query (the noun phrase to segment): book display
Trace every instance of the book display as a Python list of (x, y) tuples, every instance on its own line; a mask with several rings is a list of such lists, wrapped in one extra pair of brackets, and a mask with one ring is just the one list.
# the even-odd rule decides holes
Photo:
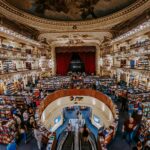
[(110, 78), (100, 78), (99, 80), (99, 84), (105, 86), (112, 86), (114, 84), (115, 80)]
[(140, 58), (137, 63), (138, 68), (140, 69), (144, 69), (148, 70), (149, 68), (150, 62), (148, 58), (148, 57), (143, 58), (145, 57), (141, 58)]
[(67, 76), (65, 77), (57, 76), (59, 77), (56, 77), (46, 78), (39, 81), (40, 87), (45, 90), (53, 90), (51, 91), (61, 89), (62, 87), (67, 88), (69, 85), (70, 87), (71, 82), (71, 78)]
[(24, 71), (28, 70), (39, 69), (39, 59), (37, 56), (37, 51), (41, 48), (30, 43), (28, 43), (23, 40), (23, 41), (14, 40), (10, 39), (12, 38), (0, 37), (0, 60), (0, 74), (12, 73), (13, 72)]
[(147, 90), (147, 84), (148, 80), (147, 82), (147, 76), (146, 78), (143, 74), (143, 76), (141, 75), (139, 79), (138, 86), (138, 88), (143, 90)]
[(8, 82), (7, 84), (6, 82), (6, 87), (7, 91), (6, 89), (6, 95), (13, 95), (17, 93), (17, 88), (16, 90), (15, 86), (13, 82)]
[(110, 126), (107, 128), (101, 128), (99, 129), (98, 138), (98, 149), (101, 150), (107, 150), (107, 146), (115, 136), (116, 134), (116, 132), (118, 128), (119, 113), (118, 107), (115, 105), (116, 112), (115, 119), (111, 126)]
[(16, 71), (16, 67), (15, 63), (11, 60), (5, 60), (3, 63), (3, 71), (4, 73), (8, 72), (12, 72)]
[[(26, 104), (26, 100), (24, 96), (12, 96), (11, 99), (12, 101), (14, 99), (15, 100), (15, 104), (17, 108), (20, 108), (25, 106)], [(27, 96), (28, 96), (28, 95), (27, 94)]]
[(150, 102), (144, 102), (143, 104), (142, 102), (143, 114), (143, 118), (147, 118), (145, 119), (150, 120)]
[(91, 0), (26, 0), (0, 0), (0, 150), (65, 150), (115, 150), (126, 149), (150, 150), (150, 0)]
[[(148, 104), (146, 102), (148, 102), (150, 98), (150, 93), (149, 92), (147, 93), (132, 93), (128, 94), (128, 98), (129, 102), (128, 107), (129, 111), (128, 109), (129, 114), (133, 114), (134, 111), (142, 110), (142, 106), (140, 105), (143, 105), (145, 103), (145, 106), (147, 106), (146, 104)], [(146, 108), (148, 107), (145, 107), (145, 110), (148, 110), (150, 110)], [(146, 115), (146, 112), (145, 113)]]
[(0, 122), (0, 143), (3, 144), (7, 144), (11, 142), (13, 140), (14, 140), (16, 133), (15, 122), (12, 120), (7, 121), (9, 122), (1, 121)]
[(116, 129), (118, 125), (117, 121), (116, 123), (114, 122), (109, 128), (103, 129), (100, 131), (99, 130), (98, 139), (98, 149), (103, 150), (107, 150), (107, 146), (111, 141), (114, 137), (116, 132)]
[(84, 78), (83, 81), (84, 83), (88, 84), (92, 84), (96, 83), (96, 81), (100, 78), (97, 76), (88, 76)]
[(14, 108), (18, 108), (17, 109), (21, 108), (25, 108), (26, 103), (25, 98), (22, 97), (24, 96), (2, 96), (1, 94), (0, 99), (0, 143), (3, 144), (7, 144), (11, 142), (15, 139), (16, 135), (16, 130), (17, 132), (16, 126), (15, 128), (16, 122), (14, 120), (13, 114)]
[(46, 144), (47, 146), (46, 145), (46, 150), (55, 150), (56, 148), (57, 141), (56, 137), (56, 133), (55, 132), (51, 132), (46, 129), (41, 123), (39, 119), (36, 120), (36, 121), (39, 127), (40, 134), (42, 134), (42, 142)]
[[(149, 58), (150, 48), (150, 40), (149, 35), (147, 32), (139, 35), (131, 36), (129, 36), (127, 40), (122, 40), (113, 43), (113, 50), (112, 54), (113, 56), (114, 62), (113, 66), (116, 67), (117, 71), (120, 68), (126, 75), (126, 77), (122, 79), (132, 86), (140, 89), (149, 91), (148, 83), (149, 81), (150, 60)], [(120, 75), (117, 72), (118, 76)], [(128, 79), (129, 76), (129, 81)]]
[(131, 73), (129, 77), (129, 86), (133, 88), (138, 87), (139, 82), (138, 78), (138, 74), (134, 73)]
[(149, 146), (146, 144), (148, 144), (150, 132), (150, 118), (144, 117), (143, 117), (141, 122), (141, 126), (142, 132), (139, 137), (139, 140), (144, 143), (145, 143), (145, 147), (147, 145), (149, 150)]
[(14, 106), (18, 108), (24, 107), (26, 105), (26, 101), (25, 97), (21, 96), (0, 96), (0, 109), (1, 107), (0, 112), (0, 119), (3, 120), (8, 120), (12, 118), (12, 110)]
[[(2, 104), (4, 105), (0, 104), (0, 120), (8, 120), (12, 118), (12, 106), (8, 105), (6, 105)], [(1, 103), (0, 101), (1, 104), (2, 102), (0, 99)]]

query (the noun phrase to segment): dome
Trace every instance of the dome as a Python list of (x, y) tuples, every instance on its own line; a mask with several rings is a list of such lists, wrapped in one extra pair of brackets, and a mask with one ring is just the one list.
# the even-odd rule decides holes
[(123, 9), (131, 5), (137, 1), (138, 0), (56, 0), (58, 1), (54, 0), (4, 0), (16, 8), (20, 10), (22, 10), (28, 13), (39, 17), (48, 19), (52, 20), (63, 21), (77, 21), (90, 20), (99, 18), (110, 15)]

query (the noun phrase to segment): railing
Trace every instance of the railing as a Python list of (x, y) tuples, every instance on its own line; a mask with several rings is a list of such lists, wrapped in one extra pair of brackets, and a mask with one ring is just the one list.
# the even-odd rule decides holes
[(66, 139), (67, 139), (68, 133), (69, 132), (63, 132), (61, 136), (60, 134), (61, 138), (60, 136), (59, 139), (62, 138), (60, 141), (58, 139), (59, 143), (57, 143), (57, 150), (62, 150), (63, 145)]
[(146, 66), (146, 65), (143, 67), (134, 66), (134, 68), (130, 67), (132, 66), (127, 65), (120, 67), (122, 66), (115, 65), (111, 67), (115, 68), (128, 69), (135, 70), (148, 71), (150, 71), (150, 66)]
[(96, 140), (92, 132), (90, 132), (89, 139), (89, 140), (91, 144), (92, 150), (97, 150), (97, 145)]
[(71, 96), (76, 96), (74, 95), (83, 96), (88, 96), (93, 97), (102, 102), (106, 105), (107, 105), (110, 110), (115, 118), (116, 112), (115, 114), (116, 110), (115, 112), (115, 106), (110, 98), (104, 94), (100, 92), (90, 89), (67, 89), (65, 90), (60, 90), (56, 91), (53, 93), (47, 96), (45, 100), (42, 101), (39, 107), (39, 114), (40, 118), (43, 112), (49, 104), (53, 102), (57, 99), (62, 97)]

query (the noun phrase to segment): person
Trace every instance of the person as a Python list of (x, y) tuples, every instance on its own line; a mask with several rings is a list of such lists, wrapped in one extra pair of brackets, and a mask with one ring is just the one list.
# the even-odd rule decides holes
[(147, 140), (145, 144), (145, 150), (149, 150), (150, 148), (150, 140)]
[(78, 118), (79, 120), (79, 125), (82, 125), (82, 115), (80, 111)]
[(128, 144), (132, 144), (131, 143), (133, 139), (133, 135), (134, 131), (136, 128), (136, 123), (134, 119), (134, 118), (131, 117), (125, 121), (123, 128), (124, 136), (126, 136), (126, 137)]
[(133, 150), (142, 150), (143, 148), (141, 140), (140, 142), (139, 140), (137, 144), (134, 148), (133, 146)]
[(86, 125), (87, 124), (84, 124), (82, 133), (83, 141), (86, 142), (88, 141), (89, 131)]
[(121, 110), (124, 111), (125, 111), (126, 107), (127, 99), (123, 97), (121, 97), (121, 103), (122, 101)]
[(79, 119), (79, 113), (80, 113), (78, 109), (76, 115), (77, 115), (77, 119)]
[(37, 126), (37, 124), (34, 129), (34, 136), (37, 142), (38, 148), (40, 150), (41, 150), (42, 146), (42, 134), (39, 130)]
[(41, 90), (40, 94), (40, 98), (43, 99), (44, 98), (44, 94), (42, 90)]
[(3, 131), (2, 121), (1, 123), (0, 121), (0, 131)]
[(141, 142), (140, 140), (137, 144), (137, 150), (142, 150), (143, 147)]
[(28, 106), (31, 106), (32, 101), (30, 97), (28, 93), (27, 92), (28, 95), (25, 96), (26, 101)]
[(29, 116), (29, 117), (33, 117), (34, 115), (34, 111), (31, 106), (28, 110), (29, 114), (28, 112)]
[(26, 144), (27, 142), (27, 137), (24, 126), (23, 125), (22, 123), (19, 130), (21, 140)]
[(39, 118), (38, 108), (37, 110), (36, 108), (34, 115), (35, 120), (36, 122)]
[(20, 126), (22, 122), (21, 121), (20, 117), (14, 114), (13, 113), (13, 117), (17, 124), (17, 126)]
[(70, 137), (72, 130), (72, 126), (69, 122), (67, 128), (68, 134)]
[(29, 124), (30, 128), (35, 128), (36, 123), (33, 116), (31, 116), (29, 120)]
[(27, 110), (25, 110), (23, 114), (23, 122), (26, 130), (27, 132), (28, 126), (29, 115)]

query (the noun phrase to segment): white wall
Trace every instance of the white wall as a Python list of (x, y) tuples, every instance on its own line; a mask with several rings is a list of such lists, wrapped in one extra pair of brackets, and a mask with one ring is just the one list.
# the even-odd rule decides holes
[[(88, 96), (80, 96), (78, 97), (83, 97), (82, 101), (79, 101), (76, 105), (74, 101), (70, 101), (70, 96), (66, 96), (68, 97), (65, 97), (57, 99), (49, 105), (47, 106), (42, 115), (41, 120), (44, 125), (49, 129), (49, 128), (54, 126), (54, 121), (55, 117), (60, 116), (58, 115), (62, 114), (63, 108), (70, 106), (87, 106), (92, 108), (93, 113), (101, 118), (102, 122), (103, 122), (104, 126), (108, 126), (112, 123), (114, 119), (113, 120), (113, 115), (109, 108), (102, 102), (95, 98)], [(62, 124), (62, 123), (63, 122), (59, 123)]]

